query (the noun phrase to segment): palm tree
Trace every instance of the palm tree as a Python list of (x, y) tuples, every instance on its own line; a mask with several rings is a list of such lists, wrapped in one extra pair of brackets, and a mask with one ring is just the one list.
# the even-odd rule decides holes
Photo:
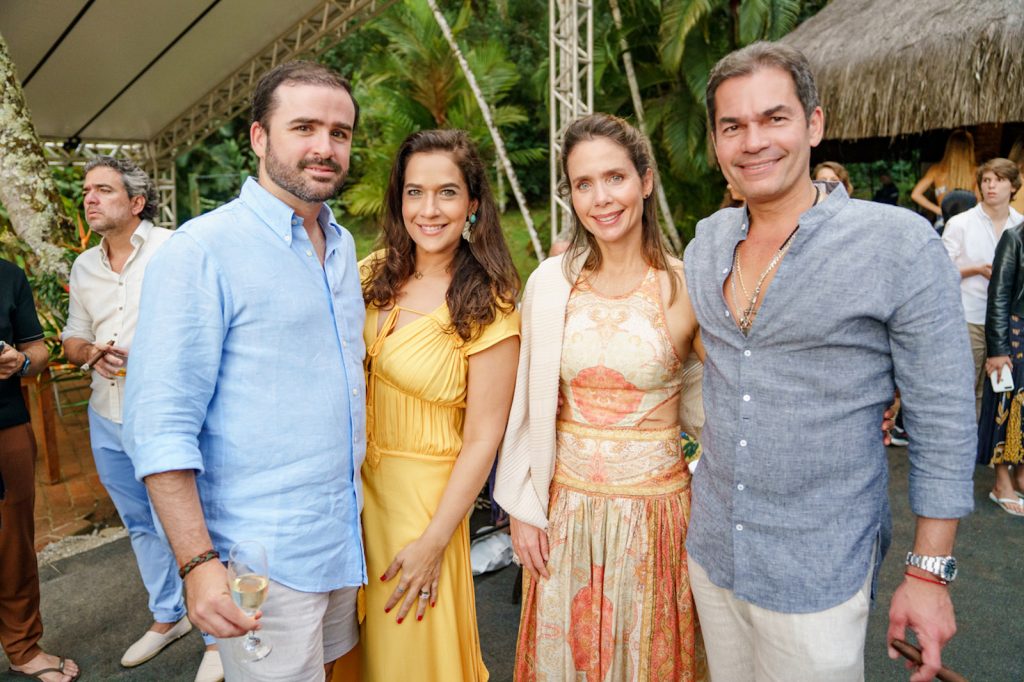
[(608, 93), (600, 104), (606, 108), (625, 111), (625, 102), (619, 93), (628, 92), (617, 65), (622, 57), (621, 39), (625, 41), (636, 65), (634, 79), (642, 97), (647, 129), (660, 161), (661, 174), (670, 202), (676, 207), (674, 214), (688, 234), (700, 218), (710, 213), (718, 203), (724, 183), (714, 166), (708, 143), (704, 94), (710, 69), (724, 55), (755, 40), (780, 38), (794, 28), (805, 15), (808, 4), (820, 10), (821, 0), (620, 0), (624, 22), (620, 30), (606, 24), (607, 68), (603, 69), (598, 91)]
[[(359, 179), (345, 194), (348, 210), (357, 215), (379, 215), (383, 208), (383, 196), (392, 160), (402, 140), (415, 130), (438, 127), (457, 127), (467, 130), (485, 158), (493, 158), (497, 153), (488, 125), (481, 113), (479, 104), (429, 6), (421, 0), (406, 0), (377, 19), (368, 29), (379, 31), (382, 39), (354, 78), (357, 99), (366, 104), (361, 115), (363, 130), (353, 151), (353, 168), (359, 169)], [(492, 123), (500, 129), (527, 123), (528, 119), (523, 107), (505, 104), (506, 97), (518, 83), (520, 76), (515, 64), (508, 60), (504, 45), (496, 38), (470, 44), (463, 54), (469, 68), (475, 76), (480, 94), (489, 105)], [(511, 164), (530, 163), (542, 158), (544, 149), (528, 147), (508, 151)], [(450, 27), (454, 38), (467, 28), (473, 17), (469, 1), (462, 3), (459, 13)]]

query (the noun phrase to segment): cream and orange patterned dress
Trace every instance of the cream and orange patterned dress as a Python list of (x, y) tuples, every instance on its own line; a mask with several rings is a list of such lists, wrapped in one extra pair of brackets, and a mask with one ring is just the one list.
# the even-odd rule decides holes
[(690, 473), (680, 452), (679, 428), (644, 429), (646, 418), (662, 405), (678, 398), (682, 380), (681, 363), (667, 334), (657, 272), (651, 268), (636, 290), (621, 297), (605, 297), (581, 284), (574, 288), (567, 305), (561, 359), (562, 420), (557, 423), (555, 470), (551, 486), (548, 535), (550, 579), (534, 582), (526, 577), (515, 674), (517, 682), (581, 680), (588, 682), (652, 681), (661, 682), (703, 679), (705, 666), (686, 564), (685, 542), (690, 503)]

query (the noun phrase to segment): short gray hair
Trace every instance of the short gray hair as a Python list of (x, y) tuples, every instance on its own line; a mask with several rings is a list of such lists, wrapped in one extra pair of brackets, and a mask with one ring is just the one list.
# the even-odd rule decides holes
[(821, 104), (809, 62), (799, 50), (783, 43), (764, 41), (757, 41), (722, 58), (714, 67), (710, 73), (706, 90), (706, 105), (711, 134), (715, 136), (715, 94), (720, 85), (727, 80), (748, 75), (762, 68), (777, 68), (789, 74), (793, 80), (797, 96), (809, 120), (814, 111)]
[(129, 198), (143, 196), (146, 201), (145, 205), (139, 216), (142, 220), (150, 220), (156, 216), (159, 208), (158, 201), (158, 196), (155, 185), (149, 175), (136, 164), (130, 160), (108, 156), (99, 156), (90, 160), (85, 167), (86, 173), (98, 167), (108, 167), (119, 173)]

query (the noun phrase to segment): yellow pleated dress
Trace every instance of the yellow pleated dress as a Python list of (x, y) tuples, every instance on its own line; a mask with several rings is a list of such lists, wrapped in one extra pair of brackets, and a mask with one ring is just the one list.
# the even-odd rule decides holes
[[(383, 608), (398, 583), (397, 578), (385, 584), (379, 580), (399, 550), (422, 534), (439, 504), (461, 448), (470, 356), (519, 333), (519, 312), (503, 313), (475, 339), (465, 344), (457, 334), (446, 331), (451, 320), (446, 305), (394, 329), (401, 307), (386, 311), (368, 307), (364, 334), (367, 350), (367, 457), (362, 470), (365, 504), (362, 516), (369, 583), (365, 592), (365, 618), (362, 624), (362, 678), (368, 682), (416, 681), (427, 682), (484, 682), (490, 677), (481, 657), (470, 556), (468, 516), (458, 527), (443, 556), (436, 607), (429, 607), (423, 621), (416, 622), (414, 608), (400, 625), (396, 621), (395, 610), (386, 615)], [(387, 315), (378, 334), (381, 314)]]

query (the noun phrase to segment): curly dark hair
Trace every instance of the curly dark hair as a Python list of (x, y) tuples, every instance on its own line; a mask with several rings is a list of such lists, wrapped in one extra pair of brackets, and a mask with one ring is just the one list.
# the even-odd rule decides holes
[(498, 310), (512, 312), (520, 287), (520, 279), (514, 266), (501, 229), (499, 213), (488, 183), (484, 166), (475, 146), (463, 130), (426, 130), (413, 133), (401, 144), (393, 165), (386, 194), (378, 246), (384, 249), (383, 256), (373, 259), (363, 283), (363, 296), (366, 304), (386, 309), (395, 303), (399, 291), (414, 273), (416, 266), (416, 247), (404, 224), (402, 210), (406, 168), (410, 158), (417, 153), (448, 153), (461, 171), (471, 200), (478, 201), (477, 219), (472, 228), (471, 241), (461, 238), (450, 268), (452, 279), (446, 293), (446, 301), (452, 323), (450, 331), (458, 334), (464, 342), (471, 340), (496, 319)]

